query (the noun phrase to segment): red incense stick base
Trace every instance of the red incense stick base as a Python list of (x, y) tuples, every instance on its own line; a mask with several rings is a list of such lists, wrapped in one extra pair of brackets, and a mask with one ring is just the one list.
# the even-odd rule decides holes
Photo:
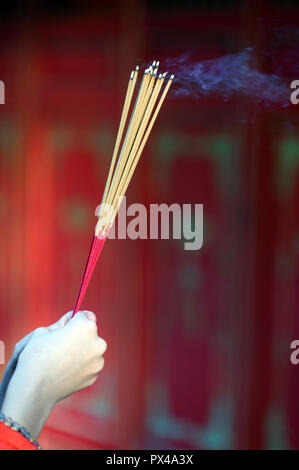
[(71, 318), (77, 313), (80, 308), (82, 301), (91, 278), (97, 262), (108, 234), (108, 232), (105, 236), (100, 238), (96, 236), (93, 237), (87, 261), (81, 283), (77, 298), (73, 312)]

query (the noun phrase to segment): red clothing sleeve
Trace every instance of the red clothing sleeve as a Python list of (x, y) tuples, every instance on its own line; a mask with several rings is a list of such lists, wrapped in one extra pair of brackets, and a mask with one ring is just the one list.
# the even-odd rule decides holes
[(13, 430), (5, 425), (4, 423), (0, 422), (0, 450), (37, 450), (37, 447), (33, 444), (21, 434), (18, 432)]

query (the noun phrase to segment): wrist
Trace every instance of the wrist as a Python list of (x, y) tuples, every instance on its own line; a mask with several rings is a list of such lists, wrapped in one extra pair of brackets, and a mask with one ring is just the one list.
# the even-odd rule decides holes
[[(14, 449), (23, 450), (33, 450), (33, 446), (40, 450), (42, 449), (38, 442), (34, 440), (30, 433), (22, 426), (20, 424), (8, 417), (6, 417), (4, 413), (0, 411), (0, 431), (1, 435), (4, 439), (9, 448), (10, 444)], [(17, 432), (27, 441), (22, 441), (22, 439), (18, 438), (13, 434)]]
[(15, 372), (12, 377), (8, 386), (1, 411), (7, 416), (18, 422), (28, 430), (35, 440), (37, 439), (55, 403), (47, 396), (45, 383), (38, 374), (30, 374), (18, 365)]

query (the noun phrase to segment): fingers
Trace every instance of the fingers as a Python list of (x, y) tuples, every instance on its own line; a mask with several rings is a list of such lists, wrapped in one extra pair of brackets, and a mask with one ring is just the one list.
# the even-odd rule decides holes
[(90, 330), (95, 332), (97, 335), (97, 320), (96, 316), (93, 312), (89, 311), (80, 311), (69, 321), (67, 326), (76, 328), (76, 327), (81, 328), (87, 328), (90, 332)]
[(70, 320), (72, 313), (72, 311), (70, 311), (65, 314), (56, 322), (48, 327), (48, 329), (52, 331), (58, 328), (60, 328), (66, 325), (66, 323)]
[(103, 355), (107, 349), (107, 344), (105, 340), (99, 337), (98, 336), (97, 344), (95, 348), (96, 354), (96, 359), (94, 368), (94, 372), (96, 377), (103, 368), (104, 366), (105, 361)]
[(84, 310), (83, 312), (89, 320), (96, 322), (97, 322), (97, 318), (95, 314), (94, 313), (90, 311)]
[(101, 356), (106, 352), (107, 348), (107, 344), (105, 340), (103, 338), (99, 337), (98, 336), (97, 353), (100, 357)]
[[(86, 345), (84, 348), (86, 355), (88, 359), (82, 372), (88, 376), (85, 376), (83, 384), (80, 385), (80, 389), (93, 385), (96, 380), (99, 373), (103, 368), (105, 362), (103, 356), (107, 349), (107, 345), (106, 341), (98, 336), (97, 325), (97, 317), (92, 311), (84, 310), (79, 312), (72, 318), (67, 320), (65, 327), (57, 332), (59, 335), (65, 333), (70, 329), (72, 341), (74, 341), (78, 344)], [(73, 312), (69, 312), (71, 316)]]
[(103, 357), (99, 357), (96, 362), (93, 366), (92, 372), (87, 380), (84, 387), (83, 388), (91, 386), (96, 382), (98, 375), (103, 368), (104, 367), (105, 361)]
[(93, 312), (86, 310), (82, 311), (78, 311), (75, 316), (70, 320), (73, 322), (74, 322), (79, 319), (87, 319), (95, 322), (97, 321), (97, 317), (96, 316)]
[[(65, 314), (56, 322), (48, 327), (49, 330), (53, 331), (58, 328), (64, 327), (71, 319), (73, 312), (72, 310)], [(77, 312), (76, 317), (82, 317), (83, 313), (88, 319), (93, 321), (96, 322), (96, 316), (93, 312), (85, 310), (83, 311)]]
[(105, 361), (104, 357), (100, 357), (97, 362), (97, 364), (95, 370), (95, 374), (96, 378), (97, 376), (102, 369), (103, 369), (105, 362)]

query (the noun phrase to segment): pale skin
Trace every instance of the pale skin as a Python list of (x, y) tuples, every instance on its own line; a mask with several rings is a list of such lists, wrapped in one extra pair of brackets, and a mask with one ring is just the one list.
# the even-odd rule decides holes
[(106, 342), (98, 336), (96, 316), (90, 311), (80, 311), (70, 320), (71, 312), (67, 313), (56, 323), (48, 327), (36, 329), (16, 344), (12, 357), (7, 365), (0, 387), (0, 408), (3, 413), (26, 428), (36, 441), (52, 409), (57, 402), (76, 392), (92, 385), (105, 364), (103, 355), (107, 347)]

